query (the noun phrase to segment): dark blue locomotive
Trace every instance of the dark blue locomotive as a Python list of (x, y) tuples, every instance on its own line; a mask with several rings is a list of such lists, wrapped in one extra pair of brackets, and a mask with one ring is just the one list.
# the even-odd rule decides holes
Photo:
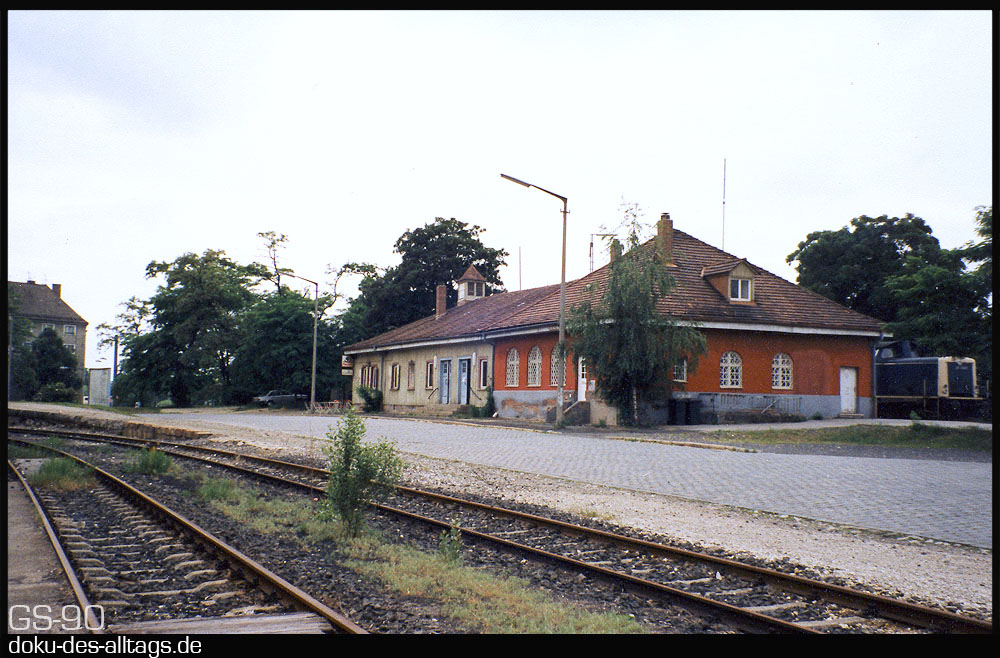
[(875, 364), (877, 416), (882, 417), (910, 417), (912, 411), (925, 418), (970, 419), (984, 417), (990, 408), (979, 395), (975, 360), (970, 358), (944, 357), (922, 357), (916, 354), (907, 340), (893, 340), (879, 343), (876, 349)]

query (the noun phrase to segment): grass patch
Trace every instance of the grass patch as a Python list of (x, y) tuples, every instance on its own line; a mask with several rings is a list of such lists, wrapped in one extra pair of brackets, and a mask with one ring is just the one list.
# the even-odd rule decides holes
[(58, 457), (44, 461), (38, 472), (27, 479), (34, 486), (41, 488), (49, 488), (70, 491), (96, 486), (96, 479), (92, 470), (83, 466), (75, 461), (64, 457)]
[(290, 533), (307, 542), (318, 542), (338, 537), (340, 528), (332, 519), (318, 500), (306, 501), (301, 497), (271, 498), (256, 489), (240, 486), (232, 480), (218, 477), (204, 478), (195, 491), (198, 497), (229, 517), (257, 532), (265, 534)]
[(644, 628), (631, 617), (606, 612), (596, 613), (555, 600), (550, 594), (533, 589), (529, 583), (517, 578), (504, 578), (479, 570), (461, 566), (445, 555), (425, 553), (406, 546), (381, 543), (369, 536), (349, 544), (346, 549), (351, 558), (347, 564), (366, 576), (380, 581), (401, 594), (437, 601), (451, 618), (480, 633), (529, 634), (605, 634), (642, 633)]
[(388, 543), (372, 532), (363, 532), (356, 538), (346, 531), (322, 499), (307, 500), (300, 496), (274, 497), (224, 478), (204, 478), (195, 494), (209, 505), (256, 532), (291, 535), (298, 541), (309, 543), (332, 541), (348, 555), (347, 566), (403, 595), (421, 597), (437, 602), (450, 617), (469, 630), (487, 633), (642, 633), (644, 628), (631, 617), (609, 613), (594, 613), (572, 605), (558, 602), (549, 594), (535, 590), (527, 583), (518, 579), (504, 578), (463, 566), (458, 555), (461, 548), (461, 534), (457, 531), (443, 535), (441, 551), (425, 553), (414, 548)]
[(974, 427), (954, 427), (916, 423), (907, 425), (892, 425), (860, 424), (841, 427), (810, 429), (776, 429), (753, 431), (732, 431), (722, 430), (709, 433), (708, 437), (722, 439), (728, 442), (764, 444), (813, 444), (948, 449), (988, 452), (992, 452), (992, 431)]
[(170, 457), (161, 451), (154, 449), (143, 449), (126, 461), (123, 467), (123, 472), (133, 474), (160, 475), (166, 474), (170, 469), (172, 463)]
[(8, 459), (28, 459), (45, 458), (51, 455), (49, 451), (37, 446), (25, 445), (13, 443), (8, 443), (7, 448), (7, 455)]

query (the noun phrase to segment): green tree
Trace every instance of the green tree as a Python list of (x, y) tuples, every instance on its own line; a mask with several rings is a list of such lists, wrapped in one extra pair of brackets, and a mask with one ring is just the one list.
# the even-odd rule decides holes
[(373, 336), (430, 315), (434, 311), (436, 286), (443, 283), (449, 286), (449, 304), (456, 302), (457, 294), (452, 285), (470, 265), (474, 266), (493, 288), (503, 290), (498, 270), (505, 264), (506, 251), (487, 247), (478, 238), (484, 229), (455, 219), (444, 219), (440, 217), (422, 227), (404, 233), (397, 241), (394, 250), (403, 257), (400, 264), (387, 270), (382, 274), (369, 268), (359, 286), (360, 295), (351, 304), (357, 304), (365, 334), (359, 340)]
[(12, 286), (8, 285), (8, 343), (9, 395), (11, 400), (24, 400), (31, 399), (40, 387), (35, 360), (31, 347), (32, 333), (32, 322), (25, 317), (15, 317), (21, 302), (19, 293)]
[(902, 218), (883, 216), (876, 218), (862, 216), (852, 219), (850, 225), (837, 231), (822, 231), (810, 233), (786, 259), (788, 263), (797, 262), (798, 284), (853, 310), (887, 322), (895, 321), (900, 304), (886, 285), (886, 279), (900, 273), (908, 256), (914, 256), (926, 262), (935, 262), (940, 251), (939, 243), (923, 219), (907, 214)]
[(79, 398), (79, 390), (82, 384), (81, 368), (74, 353), (69, 350), (55, 331), (47, 327), (31, 344), (31, 350), (35, 372), (38, 380), (39, 388), (33, 397), (46, 401), (71, 401)]
[(567, 323), (574, 353), (584, 358), (595, 378), (598, 392), (606, 400), (617, 407), (622, 419), (633, 424), (640, 423), (640, 403), (671, 392), (673, 367), (682, 360), (687, 360), (689, 369), (694, 372), (698, 358), (706, 349), (705, 337), (695, 328), (680, 324), (657, 307), (676, 287), (656, 240), (640, 244), (639, 209), (633, 204), (625, 208), (625, 225), (628, 251), (612, 261), (606, 285), (602, 291), (595, 287), (590, 290), (590, 297), (571, 309)]
[[(246, 402), (253, 396), (271, 389), (286, 389), (304, 393), (309, 391), (312, 383), (313, 300), (284, 286), (282, 292), (265, 295), (248, 308), (241, 318), (231, 369), (233, 383), (231, 398), (238, 402)], [(321, 318), (317, 321), (316, 383), (317, 399), (325, 399), (325, 394), (339, 382), (340, 362), (336, 350), (333, 323)], [(318, 307), (321, 316), (330, 302), (329, 297), (321, 296)]]
[(163, 277), (164, 281), (152, 298), (143, 304), (143, 318), (148, 324), (148, 331), (128, 336), (124, 339), (124, 361), (113, 394), (123, 401), (133, 400), (148, 403), (165, 394), (180, 408), (202, 401), (228, 401), (233, 386), (230, 370), (239, 335), (237, 330), (243, 313), (260, 297), (251, 289), (269, 274), (260, 264), (240, 265), (227, 258), (223, 251), (206, 250), (201, 256), (189, 252), (170, 262), (151, 262), (146, 269), (147, 278)]
[[(895, 337), (911, 340), (918, 352), (927, 355), (973, 356), (981, 364), (989, 359), (989, 323), (984, 321), (991, 296), (991, 245), (991, 208), (979, 208), (977, 223), (982, 242), (957, 250), (942, 249), (924, 220), (909, 214), (899, 218), (861, 216), (852, 220), (850, 226), (837, 230), (811, 233), (786, 260), (797, 263), (798, 283), (854, 310), (885, 321)], [(981, 262), (987, 266), (968, 272), (964, 261)]]
[(282, 274), (290, 274), (294, 271), (292, 269), (279, 267), (278, 262), (278, 253), (285, 245), (288, 237), (284, 234), (278, 234), (273, 231), (268, 231), (264, 232), (260, 232), (256, 235), (265, 241), (265, 246), (271, 266), (272, 273), (268, 274), (267, 278), (276, 285), (278, 294), (282, 292), (281, 277)]
[(977, 360), (977, 370), (983, 378), (990, 379), (992, 372), (992, 298), (993, 294), (992, 281), (992, 206), (981, 206), (976, 208), (976, 232), (980, 241), (968, 243), (962, 251), (962, 256), (972, 268), (967, 275), (977, 297), (976, 310), (980, 340), (978, 353), (974, 355)]
[(327, 433), (332, 442), (327, 450), (330, 474), (327, 487), (328, 501), (351, 536), (357, 536), (364, 527), (365, 513), (370, 504), (392, 493), (401, 476), (405, 463), (397, 456), (394, 444), (383, 440), (373, 443), (364, 443), (366, 430), (364, 421), (356, 415), (352, 407), (348, 407), (335, 433)]
[(919, 353), (927, 355), (969, 356), (980, 350), (982, 337), (979, 317), (976, 313), (978, 298), (972, 282), (966, 273), (960, 251), (942, 250), (933, 263), (929, 263), (916, 256), (908, 256), (898, 274), (887, 277), (885, 285), (897, 307), (896, 319), (887, 326), (894, 336), (910, 339)]

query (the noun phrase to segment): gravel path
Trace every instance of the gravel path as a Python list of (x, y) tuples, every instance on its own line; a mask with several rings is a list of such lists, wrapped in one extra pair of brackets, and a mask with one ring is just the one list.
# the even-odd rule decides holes
[[(885, 594), (945, 607), (960, 613), (992, 618), (992, 551), (931, 540), (870, 531), (802, 518), (769, 514), (746, 509), (689, 500), (673, 496), (650, 494), (412, 454), (403, 455), (408, 464), (405, 477), (413, 484), (487, 496), (502, 500), (543, 506), (645, 532), (668, 539), (725, 552), (735, 556), (750, 556), (780, 564), (793, 564)], [(144, 419), (149, 423), (185, 426), (214, 432), (211, 441), (251, 445), (276, 455), (291, 453), (321, 458), (324, 440), (272, 431), (238, 429), (228, 425), (196, 422), (165, 414)]]

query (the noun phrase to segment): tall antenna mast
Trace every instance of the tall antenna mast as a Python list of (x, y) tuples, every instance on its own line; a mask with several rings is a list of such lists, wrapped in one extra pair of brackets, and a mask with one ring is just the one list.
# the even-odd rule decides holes
[(725, 246), (725, 197), (726, 175), (726, 160), (724, 157), (723, 187), (722, 194), (722, 244), (721, 248), (724, 252)]
[(617, 234), (591, 234), (590, 247), (590, 271), (592, 272), (594, 269), (594, 237), (613, 237)]
[(518, 249), (518, 253), (519, 275), (519, 290), (523, 289), (521, 274), (522, 269), (521, 258), (521, 248), (519, 245)]

